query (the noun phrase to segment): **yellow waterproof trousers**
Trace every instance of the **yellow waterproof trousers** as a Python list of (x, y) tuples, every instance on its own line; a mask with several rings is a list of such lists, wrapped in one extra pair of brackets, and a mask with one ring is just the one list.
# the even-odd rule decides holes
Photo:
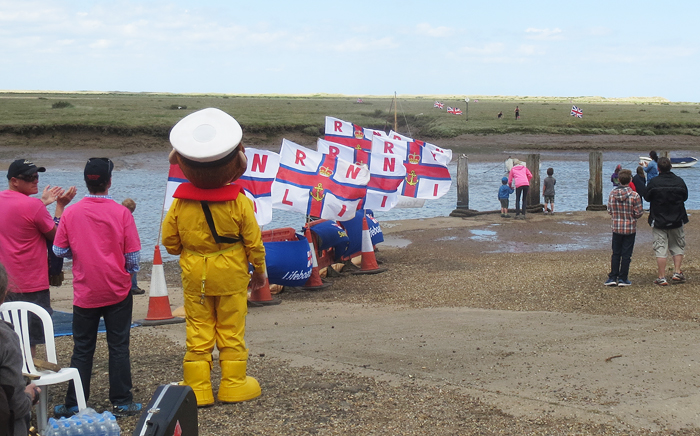
[(212, 361), (212, 353), (215, 343), (219, 351), (219, 361), (246, 361), (248, 357), (248, 351), (245, 345), (244, 337), (245, 331), (245, 318), (247, 314), (247, 290), (235, 294), (223, 296), (203, 296), (188, 293), (184, 293), (184, 305), (186, 313), (186, 353), (183, 361)]

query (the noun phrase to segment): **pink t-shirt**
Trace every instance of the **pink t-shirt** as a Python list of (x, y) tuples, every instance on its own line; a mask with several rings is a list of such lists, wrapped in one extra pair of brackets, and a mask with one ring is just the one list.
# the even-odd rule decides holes
[(47, 241), (43, 234), (52, 230), (55, 225), (51, 216), (41, 200), (12, 190), (0, 191), (0, 261), (5, 267), (9, 276), (9, 289), (14, 292), (21, 293), (34, 292), (49, 289), (47, 246)]
[(131, 290), (131, 277), (125, 268), (125, 254), (139, 251), (141, 247), (139, 237), (133, 217), (127, 208), (108, 198), (98, 198), (86, 197), (77, 203), (65, 209), (53, 245), (62, 248), (70, 248), (73, 256), (73, 270), (74, 305), (83, 308), (92, 308), (108, 306), (123, 301)]

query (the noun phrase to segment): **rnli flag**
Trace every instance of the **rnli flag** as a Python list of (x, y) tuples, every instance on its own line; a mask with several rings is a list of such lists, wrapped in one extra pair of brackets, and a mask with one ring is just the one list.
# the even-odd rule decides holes
[(341, 221), (352, 219), (354, 212), (362, 207), (370, 176), (368, 169), (329, 155), (314, 151), (284, 139), (280, 153), (280, 166), (275, 180), (272, 185), (272, 196), (273, 208), (299, 212), (311, 216)]
[(424, 147), (429, 151), (435, 161), (440, 163), (446, 166), (452, 159), (452, 150), (439, 147), (435, 145), (422, 141), (413, 139), (404, 135), (397, 133), (392, 130), (388, 136), (391, 138), (409, 142), (415, 142)]
[(407, 142), (398, 140), (392, 140), (387, 137), (383, 138), (374, 136), (369, 169), (370, 173), (370, 180), (368, 184), (365, 208), (383, 211), (389, 210), (396, 206), (399, 200), (398, 188), (406, 175), (406, 169), (403, 163), (407, 148)]
[(324, 139), (328, 141), (338, 143), (349, 147), (354, 150), (354, 159), (349, 161), (358, 165), (369, 164), (369, 156), (371, 152), (371, 140), (374, 132), (352, 123), (335, 118), (326, 116), (325, 123), (325, 134)]
[(447, 166), (438, 160), (441, 156), (434, 154), (426, 147), (422, 145), (417, 141), (409, 143), (406, 158), (404, 162), (406, 169), (406, 175), (399, 190), (402, 195), (409, 197), (427, 199), (436, 199), (441, 197), (447, 193), (451, 185), (451, 178)]
[(178, 164), (171, 164), (169, 169), (168, 178), (165, 197), (164, 202), (164, 210), (168, 211), (173, 201), (173, 195), (178, 186), (182, 183), (188, 182), (188, 180), (182, 172)]
[(571, 116), (576, 116), (574, 117), (582, 118), (583, 114), (582, 109), (581, 109), (574, 105), (573, 107), (572, 105), (571, 113), (570, 111)]
[(271, 192), (272, 184), (278, 171), (280, 158), (279, 154), (269, 151), (250, 148), (246, 148), (245, 152), (247, 159), (247, 167), (245, 172), (235, 183), (239, 185), (243, 188), (245, 195), (253, 201), (255, 214), (258, 225), (262, 226), (272, 222), (272, 199)]

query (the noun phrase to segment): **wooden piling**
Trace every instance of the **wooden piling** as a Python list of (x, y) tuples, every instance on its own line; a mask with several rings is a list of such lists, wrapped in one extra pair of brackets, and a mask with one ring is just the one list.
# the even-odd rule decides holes
[(464, 154), (458, 157), (457, 176), (457, 209), (469, 209), (469, 192), (468, 169), (468, 157)]
[(589, 153), (589, 169), (588, 192), (588, 205), (586, 209), (588, 211), (597, 211), (606, 210), (606, 207), (603, 203), (603, 179), (602, 175), (603, 171), (603, 153), (600, 151), (594, 151)]
[(530, 212), (541, 212), (543, 209), (540, 199), (540, 194), (541, 190), (540, 185), (540, 154), (528, 154), (526, 164), (527, 167), (534, 177), (530, 181), (527, 203), (528, 204), (527, 211)]

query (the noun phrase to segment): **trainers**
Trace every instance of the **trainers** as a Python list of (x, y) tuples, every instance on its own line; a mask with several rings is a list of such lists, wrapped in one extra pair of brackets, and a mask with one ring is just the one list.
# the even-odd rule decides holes
[(142, 404), (133, 402), (127, 405), (113, 406), (113, 415), (119, 417), (132, 416), (137, 414), (141, 412), (142, 408)]
[(661, 277), (663, 278), (657, 278), (654, 282), (654, 284), (662, 286), (667, 286), (668, 284), (668, 283), (665, 277)]
[(605, 286), (617, 286), (618, 284), (617, 280), (616, 279), (608, 278), (604, 283)]
[(57, 418), (66, 417), (64, 418), (69, 418), (74, 415), (76, 415), (79, 411), (78, 406), (66, 407), (66, 404), (62, 404), (54, 406), (54, 416)]
[(683, 272), (678, 272), (680, 273), (674, 273), (671, 279), (671, 282), (675, 284), (682, 283), (683, 283), (687, 280), (686, 279), (684, 275)]
[(137, 288), (132, 288), (130, 291), (132, 295), (141, 295), (145, 294), (145, 290), (144, 290), (139, 287), (135, 287)]
[(629, 286), (632, 284), (631, 281), (627, 280), (619, 280), (617, 284), (618, 287), (624, 287)]

